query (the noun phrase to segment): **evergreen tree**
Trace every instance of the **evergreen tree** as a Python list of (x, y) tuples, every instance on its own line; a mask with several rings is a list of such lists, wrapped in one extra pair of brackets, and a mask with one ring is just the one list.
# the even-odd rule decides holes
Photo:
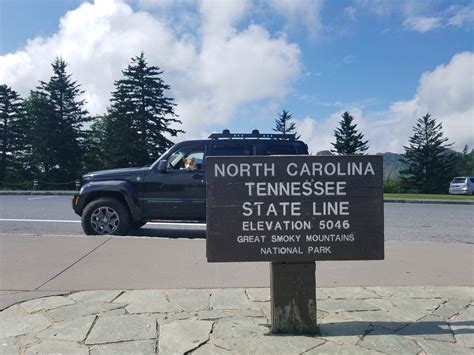
[(280, 114), (278, 119), (275, 120), (275, 127), (272, 131), (279, 132), (285, 134), (295, 134), (297, 140), (298, 139), (300, 138), (300, 136), (297, 136), (295, 124), (294, 122), (290, 122), (293, 118), (293, 116), (287, 111), (283, 109), (281, 114)]
[(455, 153), (455, 160), (454, 175), (459, 176), (474, 176), (474, 150), (470, 149), (468, 145), (465, 145), (463, 149), (462, 153)]
[(25, 106), (28, 123), (27, 137), (29, 144), (27, 163), (26, 168), (34, 178), (48, 179), (53, 172), (56, 164), (59, 146), (54, 141), (58, 136), (58, 123), (56, 119), (54, 110), (50, 102), (45, 94), (37, 91), (31, 91), (30, 97), (25, 100)]
[(132, 62), (122, 71), (124, 78), (115, 82), (115, 89), (112, 93), (112, 105), (104, 121), (104, 127), (106, 132), (103, 151), (104, 156), (110, 167), (140, 166), (149, 164), (173, 144), (166, 136), (174, 137), (183, 130), (172, 128), (172, 124), (180, 123), (174, 111), (175, 104), (171, 98), (165, 96), (165, 91), (171, 88), (160, 78), (163, 73), (159, 67), (148, 65), (142, 51), (139, 56), (132, 58)]
[(449, 182), (453, 176), (454, 155), (448, 149), (453, 144), (446, 144), (448, 138), (443, 136), (442, 123), (437, 123), (435, 119), (431, 118), (430, 114), (426, 114), (425, 116), (417, 120), (417, 125), (413, 127), (414, 135), (410, 137), (408, 146), (404, 146), (405, 152), (402, 156), (402, 161), (408, 164), (408, 168), (401, 171), (402, 185), (406, 191), (412, 191), (420, 193), (446, 193), (448, 188)]
[(357, 124), (353, 123), (353, 118), (348, 111), (342, 114), (342, 119), (339, 123), (340, 127), (335, 130), (334, 133), (336, 139), (336, 143), (331, 143), (335, 149), (331, 151), (340, 155), (361, 154), (368, 149), (367, 145), (368, 141), (364, 141), (364, 135), (356, 130)]
[(84, 107), (86, 101), (80, 98), (84, 92), (80, 89), (80, 85), (71, 79), (71, 75), (66, 72), (67, 64), (63, 59), (57, 58), (52, 62), (53, 75), (48, 82), (41, 81), (36, 91), (32, 91), (26, 107), (30, 123), (31, 159), (32, 169), (41, 174), (40, 178), (53, 182), (63, 182), (77, 178), (82, 172), (82, 161), (84, 150), (84, 136), (83, 125), (91, 119)]
[(90, 129), (86, 132), (85, 147), (85, 152), (83, 162), (85, 171), (91, 171), (102, 170), (107, 166), (107, 162), (103, 160), (104, 156), (103, 157), (102, 151), (106, 137), (107, 124), (108, 116), (106, 115), (96, 117), (95, 122), (91, 125)]
[(22, 169), (21, 165), (25, 150), (25, 130), (26, 132), (23, 101), (17, 93), (6, 85), (0, 85), (0, 180), (4, 181), (9, 180), (9, 175), (10, 177), (21, 175)]

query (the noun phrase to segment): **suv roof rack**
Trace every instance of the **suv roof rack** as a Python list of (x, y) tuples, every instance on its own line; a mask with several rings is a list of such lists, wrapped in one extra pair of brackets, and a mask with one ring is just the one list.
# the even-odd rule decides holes
[(230, 139), (234, 138), (241, 139), (270, 139), (291, 140), (295, 140), (295, 134), (275, 134), (261, 133), (256, 129), (253, 130), (252, 133), (231, 133), (228, 129), (224, 129), (221, 133), (212, 133), (208, 138), (216, 140), (221, 139)]

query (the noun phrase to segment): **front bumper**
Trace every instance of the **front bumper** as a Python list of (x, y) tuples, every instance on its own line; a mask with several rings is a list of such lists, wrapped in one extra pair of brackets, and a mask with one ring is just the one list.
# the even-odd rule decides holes
[(79, 194), (75, 194), (73, 197), (72, 202), (72, 207), (75, 213), (80, 216), (82, 211), (81, 201), (81, 197)]

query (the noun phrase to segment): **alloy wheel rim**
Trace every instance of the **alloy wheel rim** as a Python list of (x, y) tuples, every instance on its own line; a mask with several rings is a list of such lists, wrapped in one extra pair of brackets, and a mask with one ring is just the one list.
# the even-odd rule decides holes
[(117, 212), (113, 209), (109, 207), (100, 207), (95, 209), (91, 216), (91, 223), (92, 227), (96, 233), (101, 234), (110, 234), (117, 230), (120, 220)]

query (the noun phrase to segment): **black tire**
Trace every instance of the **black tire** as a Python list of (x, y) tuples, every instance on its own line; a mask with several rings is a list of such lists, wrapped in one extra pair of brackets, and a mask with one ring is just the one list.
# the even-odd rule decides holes
[(130, 226), (130, 214), (128, 208), (122, 202), (117, 199), (108, 197), (102, 197), (89, 202), (84, 209), (81, 218), (82, 227), (86, 235), (126, 235)]
[(131, 228), (135, 229), (139, 229), (144, 226), (147, 222), (146, 220), (141, 220), (139, 221), (132, 221), (130, 227)]

